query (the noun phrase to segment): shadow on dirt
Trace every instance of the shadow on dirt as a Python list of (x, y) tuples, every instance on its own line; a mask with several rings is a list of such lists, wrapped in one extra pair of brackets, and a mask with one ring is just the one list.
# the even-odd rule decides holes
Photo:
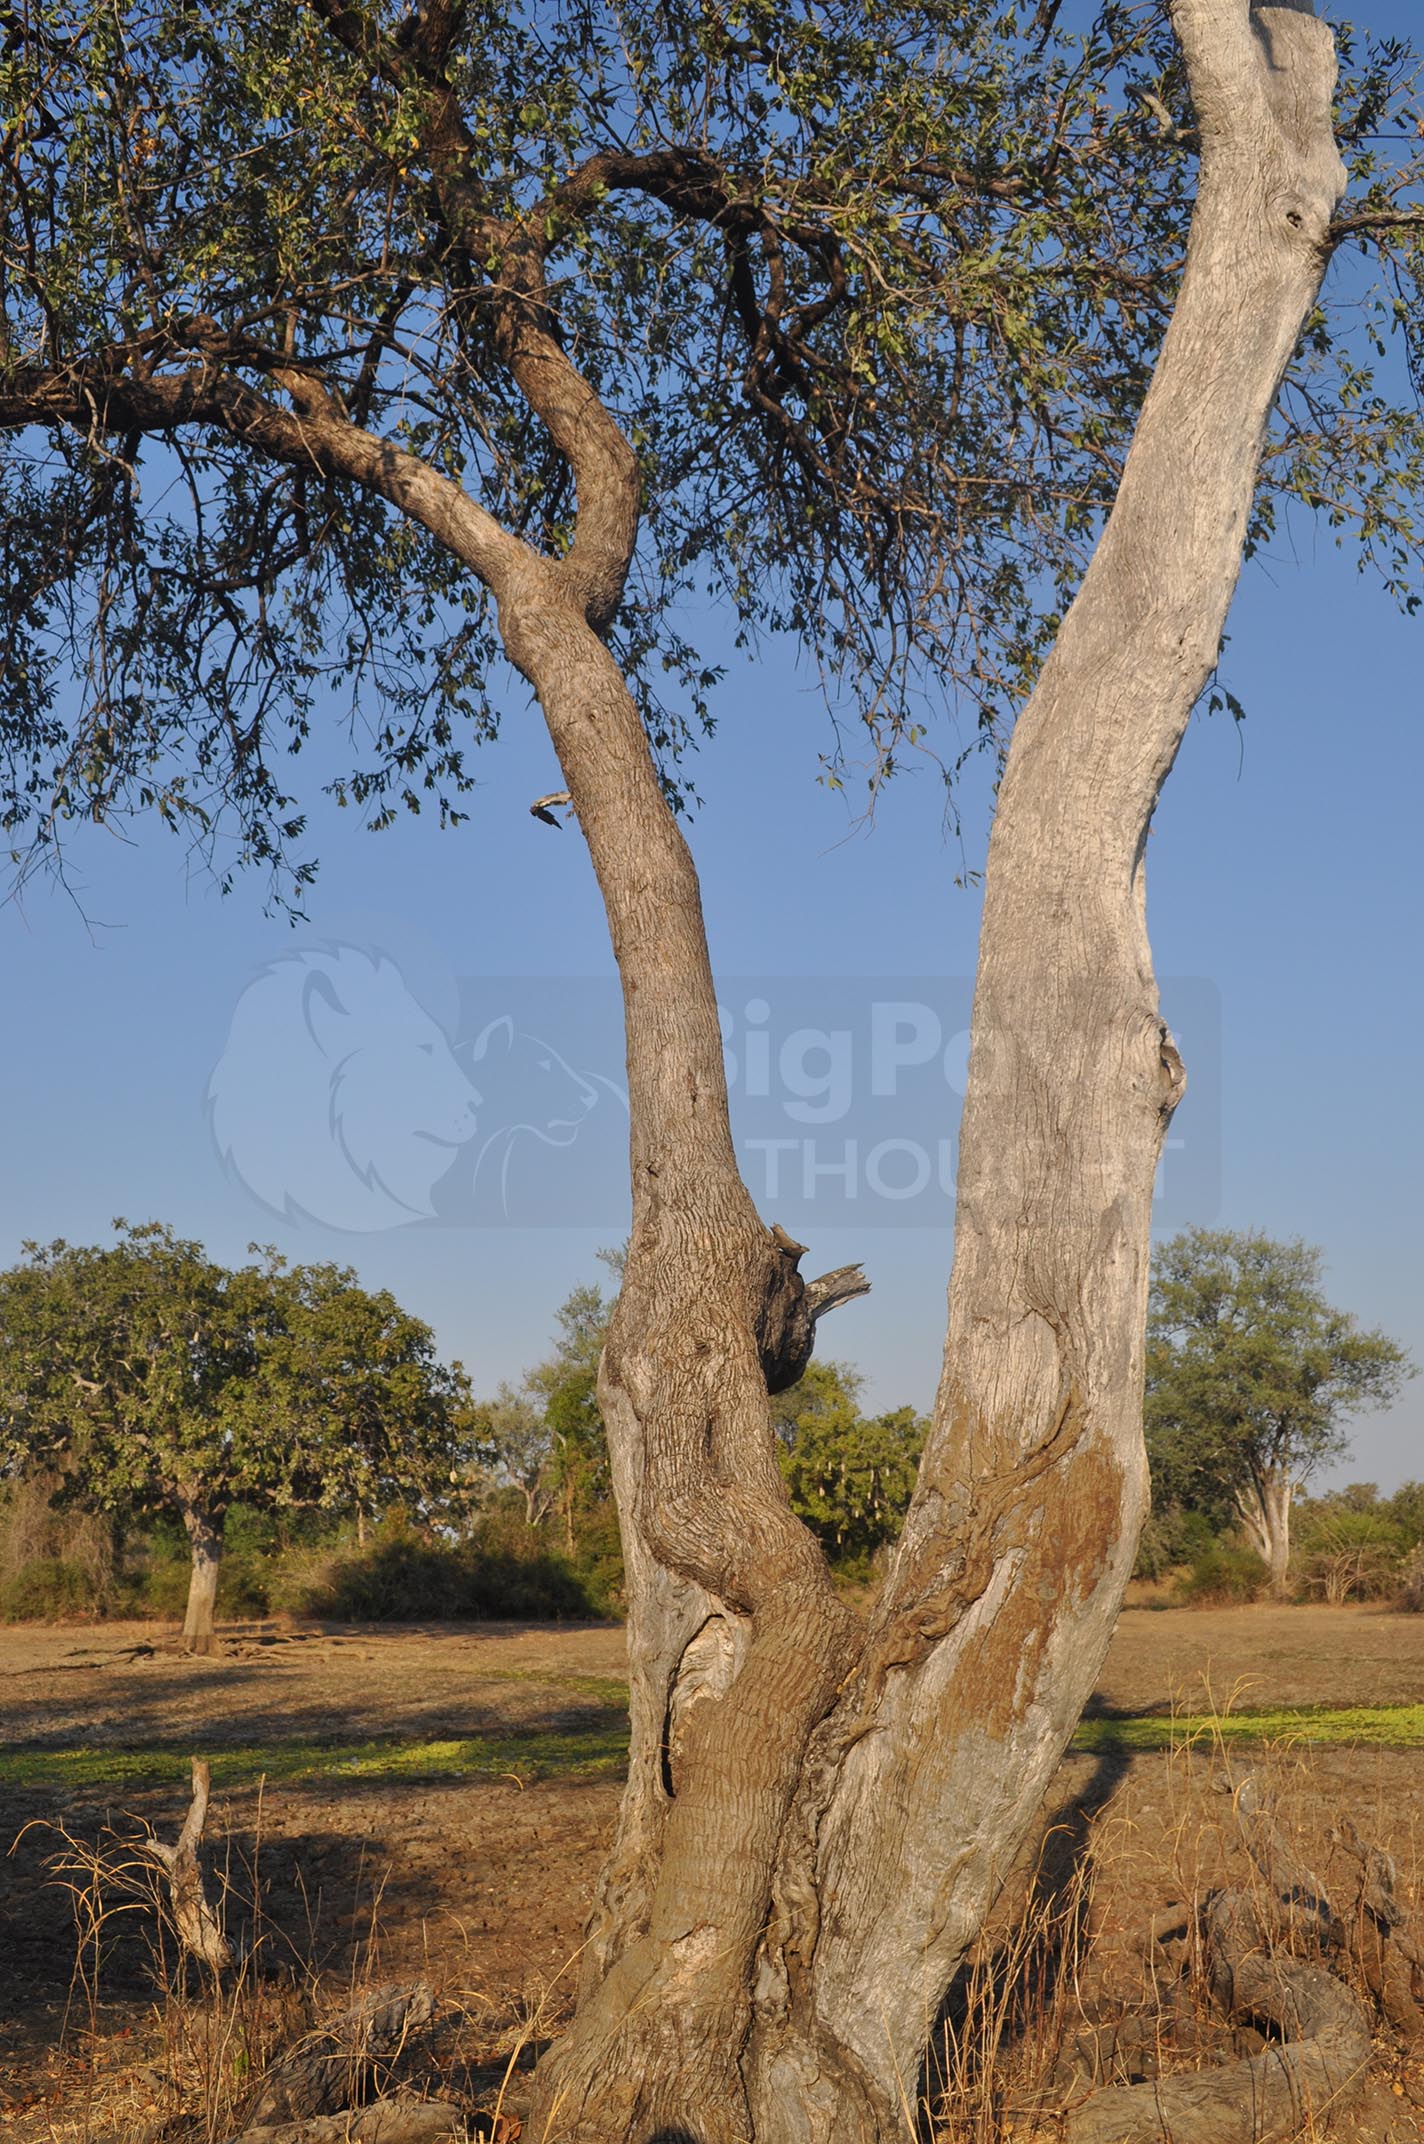
[[(1062, 1979), (1073, 1970), (1086, 1938), (1090, 1898), (1089, 1867), (1094, 1823), (1131, 1770), (1132, 1754), (1112, 1749), (1093, 1758), (1088, 1774), (1042, 1822), (1033, 1849), (1019, 1864), (1028, 1871), (1022, 1904), (1012, 1917), (1008, 1932), (987, 1957), (971, 1954), (949, 1987), (932, 2036), (920, 2082), (919, 2106), (933, 2108), (952, 2092), (963, 2093), (969, 2082), (963, 2066), (987, 2045), (1003, 2052), (1050, 2013)], [(992, 2032), (983, 2031), (986, 2005), (994, 2011)], [(1088, 1760), (1066, 1760), (1075, 1769)]]

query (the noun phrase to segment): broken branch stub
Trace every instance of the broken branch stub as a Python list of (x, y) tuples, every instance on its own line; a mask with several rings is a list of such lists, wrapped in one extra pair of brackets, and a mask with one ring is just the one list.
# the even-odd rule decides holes
[(776, 1395), (798, 1382), (811, 1360), (818, 1320), (843, 1304), (871, 1292), (860, 1264), (842, 1267), (807, 1282), (797, 1269), (807, 1247), (796, 1242), (783, 1227), (775, 1223), (770, 1231), (778, 1256), (772, 1267), (757, 1321), (757, 1339), (767, 1391)]

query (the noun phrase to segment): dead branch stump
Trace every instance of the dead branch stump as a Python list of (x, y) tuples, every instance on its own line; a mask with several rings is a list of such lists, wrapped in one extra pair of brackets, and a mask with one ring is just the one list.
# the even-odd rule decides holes
[(234, 1955), (215, 1912), (207, 1897), (198, 1856), (206, 1821), (211, 1781), (209, 1764), (195, 1757), (192, 1761), (192, 1798), (176, 1844), (171, 1847), (151, 1834), (141, 1849), (159, 1863), (168, 1875), (171, 1912), (182, 1956), (193, 1958), (217, 1976), (234, 1964)]

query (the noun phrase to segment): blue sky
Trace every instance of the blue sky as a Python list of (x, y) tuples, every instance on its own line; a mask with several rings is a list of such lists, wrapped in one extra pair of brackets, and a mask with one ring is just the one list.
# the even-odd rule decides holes
[[(580, 836), (533, 822), (527, 804), (559, 780), (538, 716), (511, 681), (501, 742), (481, 756), (468, 824), (450, 832), (406, 820), (377, 837), (323, 804), (311, 814), (321, 869), (304, 928), (265, 914), (255, 877), (225, 898), (157, 825), (139, 826), (132, 841), (90, 830), (70, 850), (70, 890), (39, 880), (0, 914), (9, 1042), (0, 1059), (0, 1260), (28, 1237), (98, 1240), (114, 1215), (163, 1218), (235, 1261), (254, 1237), (302, 1258), (340, 1258), (427, 1318), (486, 1390), (545, 1350), (556, 1305), (623, 1225), (605, 1159), (619, 1144), (607, 1035), (611, 955)], [(1195, 717), (1148, 850), (1150, 920), (1166, 1016), (1181, 1026), (1192, 1084), (1175, 1129), (1186, 1142), (1167, 1218), (1302, 1236), (1324, 1247), (1332, 1298), (1424, 1354), (1419, 1228), (1424, 1197), (1415, 1100), (1424, 1041), (1419, 992), (1422, 620), (1404, 620), (1319, 533), (1302, 524), (1247, 569), (1230, 625), (1229, 675), (1249, 720)], [(816, 1074), (828, 1068), (805, 1025), (852, 1026), (878, 1001), (928, 1002), (927, 978), (955, 978), (941, 1008), (949, 1044), (973, 967), (979, 899), (955, 879), (983, 858), (990, 802), (981, 775), (964, 792), (962, 842), (945, 831), (938, 776), (928, 767), (892, 785), (867, 826), (816, 779), (829, 731), (817, 685), (774, 647), (755, 662), (729, 654), (717, 735), (699, 756), (701, 807), (691, 823), (716, 967), (735, 1023), (761, 1002), (769, 1032), (801, 1023), (802, 1131), (869, 1144), (885, 1121), (848, 1112), (819, 1125)], [(218, 1066), (290, 1115), (263, 1182), (302, 1186), (311, 1143), (295, 1104), (308, 1028), (233, 1029), (270, 963), (300, 958), (328, 1018), (333, 945), (388, 958), (386, 985), (457, 1047), (460, 1075), (486, 1098), (496, 1058), (505, 1083), (525, 1078), (502, 1035), (546, 1034), (555, 1068), (598, 1102), (574, 1146), (538, 1148), (544, 1194), (514, 1208), (542, 1225), (500, 1225), (460, 1200), (399, 1226), (347, 1228), (271, 1211), (222, 1157), (209, 1120), (209, 1084)], [(919, 1226), (891, 1201), (827, 1199), (786, 1213), (811, 1246), (808, 1271), (862, 1258), (875, 1291), (823, 1329), (829, 1351), (859, 1364), (875, 1404), (928, 1403), (937, 1376), (951, 1244), (947, 1219)], [(1394, 1482), (1424, 1473), (1422, 1378), (1388, 1416), (1363, 1418), (1337, 1477)], [(393, 1058), (381, 1075), (400, 1109), (403, 1074)], [(953, 1083), (944, 1083), (943, 1134), (953, 1134)]]

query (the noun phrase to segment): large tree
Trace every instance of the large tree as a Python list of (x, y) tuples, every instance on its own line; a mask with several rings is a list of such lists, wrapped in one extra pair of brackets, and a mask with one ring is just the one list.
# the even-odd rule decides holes
[(1346, 1449), (1346, 1423), (1356, 1413), (1390, 1402), (1412, 1370), (1404, 1351), (1382, 1331), (1362, 1329), (1352, 1314), (1331, 1307), (1322, 1284), (1323, 1253), (1303, 1241), (1279, 1242), (1260, 1233), (1195, 1228), (1162, 1245), (1155, 1256), (1149, 1309), (1145, 1425), (1153, 1479), (1188, 1502), (1229, 1501), (1269, 1571), (1276, 1597), (1287, 1593), (1293, 1491)]
[(439, 1364), (430, 1328), (335, 1265), (290, 1267), (274, 1253), (238, 1269), (225, 1268), (164, 1226), (119, 1224), (115, 1246), (29, 1245), (22, 1263), (0, 1275), (0, 1458), (8, 1468), (58, 1476), (60, 1496), (124, 1516), (164, 1511), (181, 1518), (193, 1559), (183, 1639), (191, 1652), (211, 1651), (225, 1516), (236, 1501), (269, 1510), (367, 1508), (442, 1482), (469, 1426), (464, 1373)]
[[(1315, 302), (1331, 249), (1352, 235), (1395, 249), (1402, 323), (1414, 335), (1409, 155), (1380, 175), (1373, 145), (1402, 62), (1384, 52), (1345, 100), (1365, 200), (1340, 222), (1332, 38), (1304, 0), (1105, 4), (1086, 26), (1003, 0), (634, 9), (318, 0), (267, 8), (36, 2), (6, 16), (4, 427), (9, 430), (8, 816), (52, 846), (72, 818), (143, 804), (205, 832), (226, 800), (250, 854), (280, 861), (302, 836), (276, 752), (320, 717), (327, 678), (373, 699), (372, 748), (342, 787), (381, 818), (402, 798), (457, 809), (464, 740), (492, 723), (485, 677), (501, 651), (537, 695), (603, 895), (626, 1004), (634, 1228), (599, 1379), (629, 1576), (632, 1755), (621, 1820), (585, 1949), (577, 2021), (542, 2067), (533, 2129), (563, 2138), (819, 2144), (900, 2134), (940, 1997), (1029, 1825), (1100, 1662), (1131, 1562), (1146, 1491), (1140, 1404), (1152, 1175), (1183, 1071), (1159, 1012), (1145, 929), (1143, 855), (1156, 796), (1215, 663), (1243, 545), (1292, 491), (1353, 524), (1396, 582), (1411, 571), (1418, 427), (1373, 390)], [(736, 1166), (698, 879), (674, 811), (676, 746), (710, 679), (669, 598), (711, 585), (740, 618), (794, 631), (865, 700), (882, 774), (922, 731), (917, 685), (953, 688), (993, 726), (1019, 706), (990, 841), (944, 1373), (913, 1504), (882, 1596), (864, 1628), (836, 1596), (819, 1545), (788, 1509), (766, 1397), (804, 1366), (815, 1320), (794, 1245), (757, 1215)]]

